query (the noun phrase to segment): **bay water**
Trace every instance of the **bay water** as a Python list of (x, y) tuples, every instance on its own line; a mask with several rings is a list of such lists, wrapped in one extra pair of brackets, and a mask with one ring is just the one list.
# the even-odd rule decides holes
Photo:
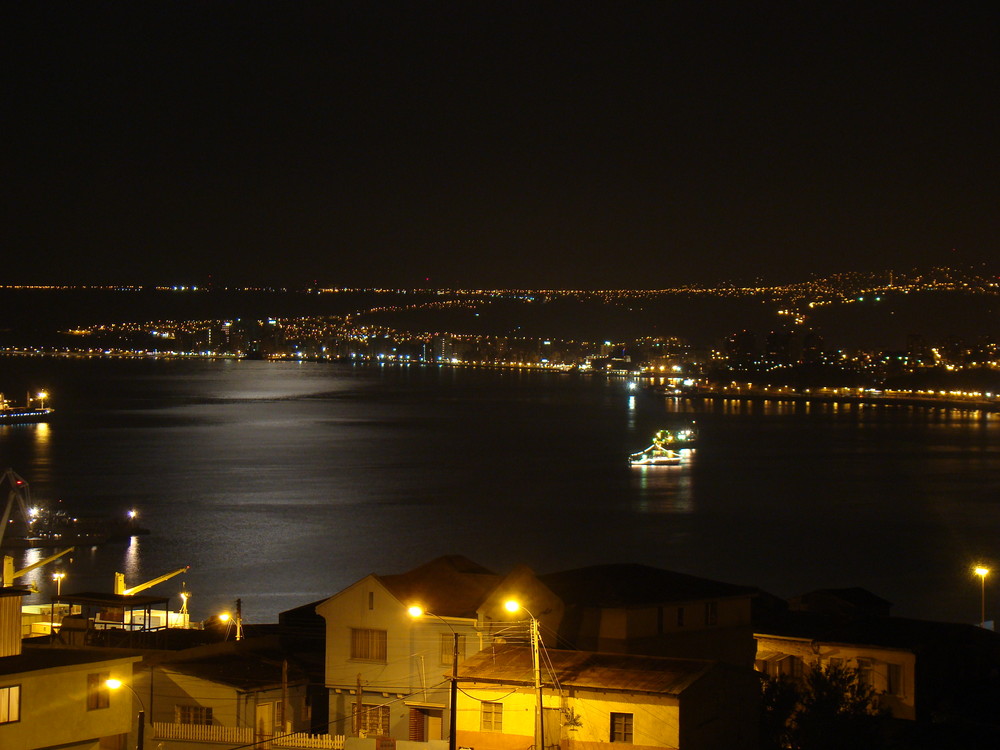
[[(626, 380), (564, 374), (424, 366), (359, 366), (327, 363), (214, 360), (7, 357), (0, 361), (8, 399), (27, 386), (48, 388), (56, 411), (48, 423), (0, 426), (0, 469), (11, 467), (29, 482), (33, 500), (80, 515), (117, 515), (134, 508), (151, 533), (123, 542), (83, 548), (18, 580), (40, 588), (27, 602), (48, 602), (55, 568), (66, 571), (62, 592), (113, 591), (113, 573), (123, 572), (130, 587), (189, 564), (190, 570), (146, 592), (174, 597), (184, 584), (195, 620), (231, 608), (239, 597), (246, 622), (276, 622), (279, 612), (329, 596), (365, 575), (400, 573), (443, 554), (462, 554), (502, 574), (520, 563), (544, 573), (601, 563), (636, 562), (760, 588), (782, 597), (818, 588), (862, 586), (894, 603), (893, 614), (978, 623), (981, 590), (971, 566), (1000, 559), (1000, 417), (968, 409), (678, 400), (631, 387)], [(654, 431), (683, 425), (696, 420), (700, 442), (690, 462), (676, 467), (629, 467), (626, 456), (647, 446)], [(1000, 607), (1000, 587), (986, 579), (987, 619)], [(45, 549), (14, 552), (18, 569), (51, 553)]]

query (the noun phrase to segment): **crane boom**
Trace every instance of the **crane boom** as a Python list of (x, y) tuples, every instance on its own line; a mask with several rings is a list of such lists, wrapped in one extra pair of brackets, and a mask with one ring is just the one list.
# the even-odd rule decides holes
[(151, 580), (126, 589), (125, 584), (124, 574), (120, 573), (115, 573), (115, 589), (114, 593), (117, 595), (132, 595), (152, 587), (179, 574), (186, 572), (190, 566), (185, 566), (160, 576)]
[(26, 525), (30, 524), (30, 517), (28, 509), (31, 503), (29, 486), (27, 482), (9, 467), (0, 477), (0, 487), (6, 482), (9, 486), (9, 492), (3, 514), (0, 518), (0, 546), (2, 543), (4, 534), (15, 500), (21, 512), (24, 521)]
[(3, 561), (3, 586), (8, 587), (13, 585), (13, 580), (33, 570), (57, 559), (68, 553), (73, 551), (75, 547), (70, 547), (49, 557), (34, 563), (23, 569), (18, 571), (14, 571), (13, 562), (13, 558), (9, 556), (4, 556)]

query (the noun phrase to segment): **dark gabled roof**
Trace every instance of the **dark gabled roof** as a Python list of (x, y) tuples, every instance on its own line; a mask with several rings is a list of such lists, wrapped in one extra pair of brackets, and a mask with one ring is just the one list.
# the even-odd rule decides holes
[(538, 576), (539, 580), (570, 606), (625, 607), (753, 595), (757, 589), (655, 568), (638, 564), (612, 564), (595, 566)]
[(0, 675), (10, 675), (56, 668), (123, 660), (137, 661), (142, 658), (140, 652), (123, 649), (97, 648), (76, 648), (24, 645), (20, 654), (0, 658)]
[[(552, 684), (552, 671), (560, 686), (603, 690), (678, 696), (688, 687), (718, 665), (712, 661), (545, 649), (545, 661), (552, 669), (543, 669), (543, 684)], [(495, 644), (466, 660), (459, 668), (459, 682), (472, 682), (511, 685), (534, 685), (531, 648), (510, 644)]]
[[(229, 686), (242, 691), (262, 690), (282, 685), (282, 664), (280, 654), (275, 654), (270, 658), (254, 652), (222, 654), (195, 659), (182, 659), (161, 661), (158, 666), (166, 670)], [(295, 662), (289, 662), (288, 673), (288, 681), (292, 684), (308, 680), (305, 674)]]
[(500, 576), (462, 556), (455, 555), (440, 557), (406, 573), (375, 577), (404, 605), (416, 604), (441, 617), (454, 617), (475, 618), (478, 609), (488, 595), (500, 581)]
[(789, 599), (792, 610), (799, 610), (819, 612), (828, 612), (832, 614), (851, 611), (866, 613), (870, 615), (888, 616), (891, 606), (890, 602), (862, 587), (849, 587), (845, 588), (833, 588), (814, 590)]
[(841, 619), (807, 612), (790, 612), (764, 625), (754, 627), (758, 635), (807, 639), (820, 642), (904, 649), (915, 652), (928, 648), (949, 643), (973, 644), (995, 649), (1000, 648), (1000, 635), (973, 625), (894, 617), (869, 617), (845, 621)]

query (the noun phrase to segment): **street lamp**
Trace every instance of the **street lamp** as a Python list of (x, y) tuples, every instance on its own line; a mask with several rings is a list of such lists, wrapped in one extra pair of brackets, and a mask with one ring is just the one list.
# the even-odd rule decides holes
[(115, 678), (112, 678), (105, 681), (105, 685), (110, 689), (115, 690), (124, 687), (128, 689), (138, 701), (140, 705), (140, 709), (138, 713), (138, 720), (136, 750), (144, 750), (144, 737), (145, 707), (141, 698), (131, 686)]
[(985, 577), (991, 572), (988, 568), (981, 566), (976, 566), (973, 571), (981, 580), (981, 627), (985, 627)]
[(51, 576), (57, 585), (57, 597), (61, 596), (61, 584), (66, 574), (63, 572), (56, 572)]
[(503, 605), (511, 613), (521, 610), (527, 613), (530, 619), (530, 632), (534, 681), (536, 696), (535, 736), (535, 750), (544, 750), (543, 742), (544, 738), (543, 695), (540, 666), (540, 638), (538, 621), (528, 609), (515, 600), (509, 600)]
[[(228, 613), (223, 613), (219, 615), (219, 620), (228, 624), (231, 619), (235, 621), (236, 630), (235, 639), (238, 641), (243, 639), (243, 630), (241, 608), (241, 599), (236, 599), (236, 615), (233, 616)], [(228, 636), (228, 628), (227, 630), (227, 638)]]
[(426, 614), (434, 617), (442, 622), (452, 631), (453, 639), (453, 655), (452, 672), (450, 680), (450, 704), (449, 727), (449, 750), (457, 750), (457, 686), (458, 680), (457, 676), (459, 653), (459, 635), (449, 623), (441, 617), (433, 613), (425, 611), (420, 607), (415, 605), (408, 608), (408, 612), (412, 618), (418, 618)]

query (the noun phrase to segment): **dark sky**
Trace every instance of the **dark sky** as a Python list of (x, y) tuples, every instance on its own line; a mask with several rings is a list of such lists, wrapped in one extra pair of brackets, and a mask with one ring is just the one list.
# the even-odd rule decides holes
[(0, 12), (3, 75), (2, 283), (235, 283), (418, 286), (557, 287), (562, 288), (659, 287), (732, 279), (798, 280), (814, 273), (993, 262), (1000, 228), (1000, 5), (983, 3), (910, 2), (586, 2), (331, 2), (6, 3)]

